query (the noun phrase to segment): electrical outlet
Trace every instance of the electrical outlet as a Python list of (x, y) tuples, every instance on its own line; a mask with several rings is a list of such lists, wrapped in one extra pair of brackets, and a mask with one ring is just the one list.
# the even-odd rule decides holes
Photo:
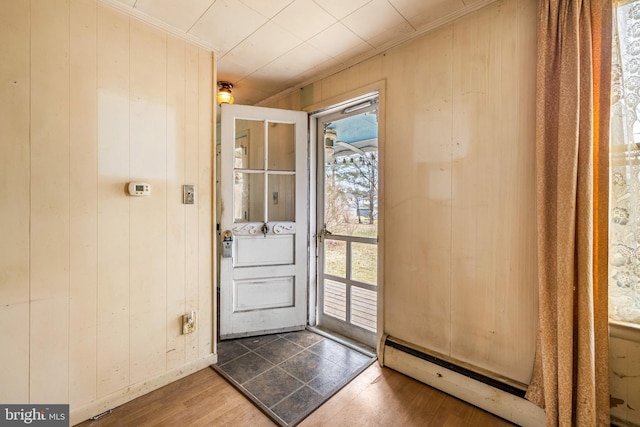
[(196, 329), (196, 311), (192, 311), (188, 314), (184, 314), (182, 317), (182, 334), (188, 334), (193, 333)]

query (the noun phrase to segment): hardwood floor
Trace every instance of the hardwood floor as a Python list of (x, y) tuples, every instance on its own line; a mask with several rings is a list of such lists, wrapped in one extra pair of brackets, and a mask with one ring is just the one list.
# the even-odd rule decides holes
[[(405, 427), (418, 426), (457, 426), (492, 427), (509, 426), (513, 424), (414, 380), (404, 375), (374, 364), (303, 421), (299, 426), (401, 426)], [(83, 427), (125, 426), (274, 426), (273, 422), (262, 413), (248, 400), (209, 367), (114, 409), (112, 413), (98, 420), (81, 423)]]

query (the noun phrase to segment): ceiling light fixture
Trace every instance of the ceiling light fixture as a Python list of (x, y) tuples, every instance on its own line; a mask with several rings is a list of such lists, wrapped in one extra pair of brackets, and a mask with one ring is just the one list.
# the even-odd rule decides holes
[(220, 104), (226, 104), (224, 103), (233, 104), (234, 102), (234, 98), (232, 94), (231, 95), (231, 90), (233, 86), (230, 82), (222, 81), (218, 81), (218, 91), (216, 97), (217, 102)]

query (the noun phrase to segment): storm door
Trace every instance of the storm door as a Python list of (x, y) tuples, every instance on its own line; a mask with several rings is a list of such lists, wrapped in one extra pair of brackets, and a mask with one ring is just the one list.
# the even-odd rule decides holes
[(319, 143), (317, 184), (318, 202), (317, 226), (318, 244), (318, 293), (317, 322), (319, 327), (333, 331), (375, 348), (377, 322), (378, 200), (378, 121), (377, 98), (373, 97), (351, 107), (317, 118), (317, 135)]

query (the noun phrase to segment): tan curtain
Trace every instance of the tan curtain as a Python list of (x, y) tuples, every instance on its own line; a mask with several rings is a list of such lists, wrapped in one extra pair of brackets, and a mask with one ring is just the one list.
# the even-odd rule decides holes
[(607, 282), (608, 214), (608, 148), (611, 52), (611, 0), (539, 0), (536, 120), (537, 204), (539, 291), (540, 314), (537, 349), (532, 380), (526, 397), (546, 410), (548, 426), (584, 426), (609, 425)]

